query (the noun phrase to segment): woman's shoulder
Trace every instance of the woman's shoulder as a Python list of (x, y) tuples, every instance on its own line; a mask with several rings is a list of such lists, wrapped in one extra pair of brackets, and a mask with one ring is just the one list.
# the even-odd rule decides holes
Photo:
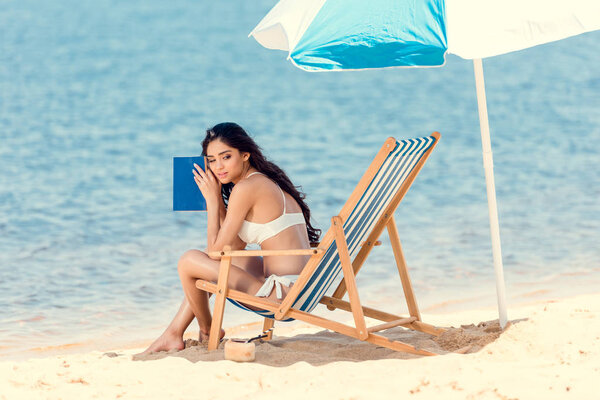
[(237, 194), (248, 195), (252, 193), (259, 193), (257, 192), (269, 185), (274, 184), (267, 176), (260, 173), (257, 173), (240, 181), (233, 186), (231, 193), (232, 195)]

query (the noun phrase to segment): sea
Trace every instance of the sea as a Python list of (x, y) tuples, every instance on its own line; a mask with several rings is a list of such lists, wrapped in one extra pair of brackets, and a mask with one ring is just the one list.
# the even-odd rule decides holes
[[(442, 68), (407, 68), (312, 74), (292, 66), (284, 52), (265, 49), (247, 35), (277, 1), (273, 0), (229, 1), (0, 0), (0, 354), (8, 357), (28, 351), (85, 344), (96, 347), (153, 339), (163, 331), (183, 298), (176, 267), (182, 252), (206, 246), (206, 213), (172, 211), (172, 157), (198, 155), (206, 128), (228, 120), (242, 125), (265, 151), (305, 193), (316, 226), (326, 231), (387, 136), (403, 139), (441, 132), (441, 140), (395, 214), (416, 297), (422, 313), (446, 313), (461, 309), (488, 308), (494, 313), (496, 293), (478, 115), (472, 62), (450, 55)], [(485, 74), (509, 318), (511, 305), (599, 291), (600, 274), (600, 31), (483, 60)], [(357, 278), (362, 303), (402, 314), (406, 308), (389, 240), (385, 232)], [(261, 320), (227, 305), (225, 327)]]

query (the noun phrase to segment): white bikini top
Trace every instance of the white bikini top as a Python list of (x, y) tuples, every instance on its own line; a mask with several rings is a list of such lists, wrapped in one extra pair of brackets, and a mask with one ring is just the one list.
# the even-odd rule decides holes
[[(260, 244), (264, 241), (276, 235), (285, 229), (294, 225), (301, 224), (305, 224), (305, 221), (303, 213), (286, 213), (285, 195), (282, 189), (278, 186), (283, 198), (283, 214), (274, 220), (266, 223), (257, 223), (244, 220), (238, 235), (243, 241), (249, 244), (254, 243)], [(247, 178), (255, 174), (263, 174), (259, 172), (255, 172), (248, 175)]]

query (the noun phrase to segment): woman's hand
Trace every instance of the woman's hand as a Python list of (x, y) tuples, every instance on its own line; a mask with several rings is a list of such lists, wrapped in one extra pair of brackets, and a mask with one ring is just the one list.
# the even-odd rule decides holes
[(196, 164), (194, 164), (195, 169), (193, 170), (195, 182), (202, 193), (207, 203), (207, 207), (217, 207), (222, 198), (221, 195), (221, 184), (209, 167), (205, 172), (201, 167)]

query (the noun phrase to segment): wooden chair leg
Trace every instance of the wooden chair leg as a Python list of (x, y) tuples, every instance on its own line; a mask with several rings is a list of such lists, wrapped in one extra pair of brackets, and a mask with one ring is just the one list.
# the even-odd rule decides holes
[[(217, 291), (215, 295), (215, 303), (211, 326), (208, 347), (209, 351), (217, 349), (220, 339), (220, 332), (222, 324), (224, 308), (226, 299), (228, 286), (227, 285), (229, 271), (231, 264), (231, 256), (222, 256), (221, 261), (217, 286)], [(231, 247), (225, 246), (224, 250), (229, 251)]]
[(392, 216), (387, 223), (387, 228), (400, 277), (410, 315), (417, 318), (418, 321), (421, 321), (421, 317), (414, 294), (406, 263), (401, 246), (398, 232), (394, 217)]
[(332, 225), (335, 231), (335, 237), (336, 243), (346, 285), (357, 332), (360, 340), (366, 340), (369, 335), (367, 330), (362, 307), (360, 303), (353, 270), (349, 253), (346, 240), (344, 235), (342, 219), (338, 216), (332, 217)]
[[(274, 327), (274, 324), (275, 320), (271, 318), (264, 318), (263, 331), (263, 332), (268, 330)], [(263, 339), (267, 341), (272, 339), (273, 334), (273, 330), (272, 330), (268, 332), (267, 337)]]

